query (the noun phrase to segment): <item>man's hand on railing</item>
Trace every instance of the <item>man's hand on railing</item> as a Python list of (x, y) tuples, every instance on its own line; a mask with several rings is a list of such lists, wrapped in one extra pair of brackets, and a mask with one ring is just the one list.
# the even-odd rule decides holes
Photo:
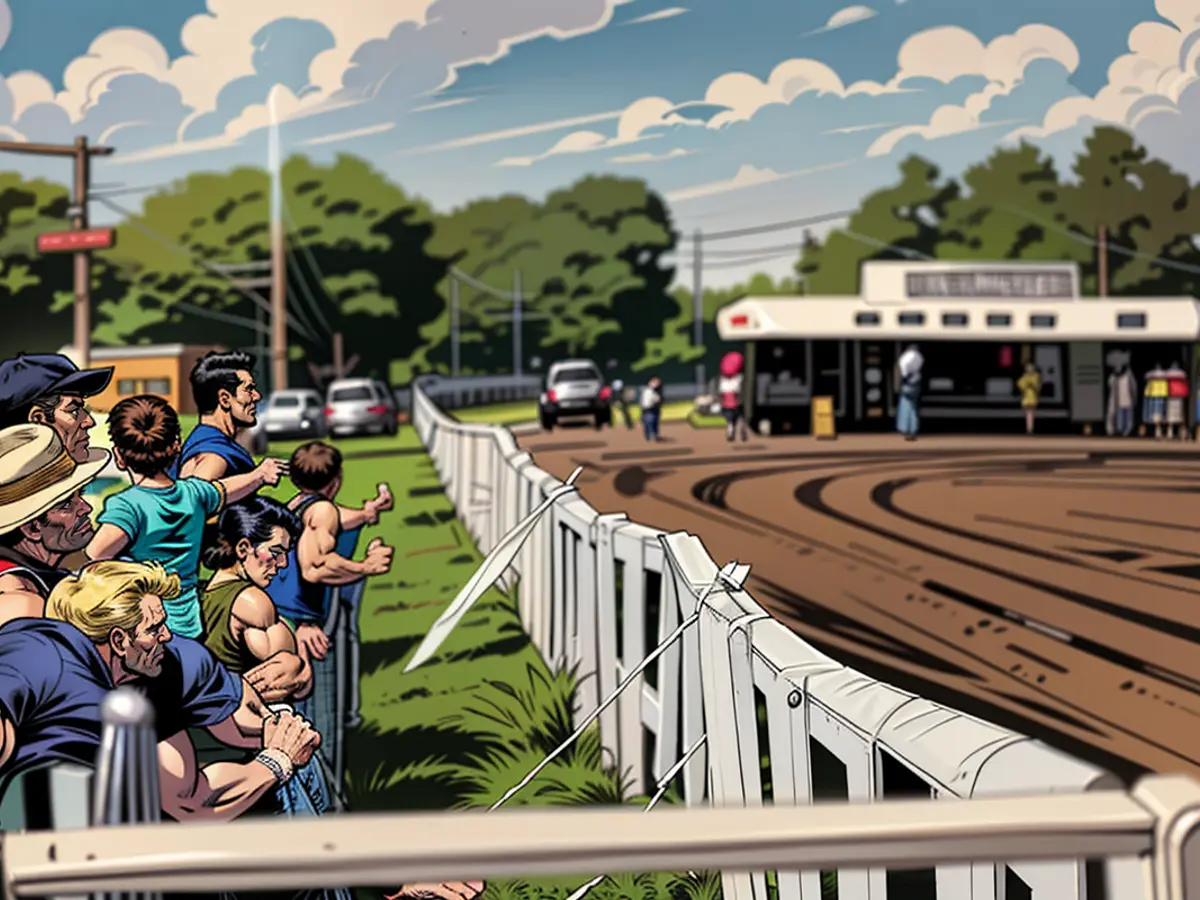
[(403, 886), (397, 893), (385, 896), (385, 900), (474, 900), (484, 889), (484, 882), (451, 882), (440, 884), (419, 884)]
[(300, 655), (309, 659), (324, 660), (329, 648), (329, 641), (328, 637), (320, 626), (309, 624), (303, 624), (297, 627), (295, 634)]
[(245, 678), (266, 702), (278, 702), (296, 694), (307, 684), (310, 668), (299, 654), (281, 650), (254, 668), (245, 673)]

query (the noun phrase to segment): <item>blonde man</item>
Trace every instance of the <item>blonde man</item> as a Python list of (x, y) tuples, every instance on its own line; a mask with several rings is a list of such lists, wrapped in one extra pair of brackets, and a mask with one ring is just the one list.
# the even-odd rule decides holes
[[(100, 708), (105, 695), (118, 685), (131, 684), (145, 691), (155, 710), (163, 812), (177, 820), (227, 821), (238, 817), (310, 759), (320, 740), (306, 721), (287, 712), (271, 716), (256, 692), (244, 681), (228, 672), (200, 643), (170, 635), (162, 602), (179, 596), (180, 580), (157, 564), (102, 560), (59, 582), (47, 600), (45, 618), (13, 621), (0, 630), (0, 788), (21, 771), (54, 760), (94, 766), (101, 736)], [(220, 762), (199, 768), (188, 728), (203, 728), (229, 746), (260, 751), (250, 763)]]

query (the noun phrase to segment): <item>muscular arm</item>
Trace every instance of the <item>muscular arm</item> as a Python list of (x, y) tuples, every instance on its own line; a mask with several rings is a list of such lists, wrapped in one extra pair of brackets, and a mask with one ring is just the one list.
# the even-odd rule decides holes
[(210, 453), (200, 453), (189, 458), (180, 468), (180, 477), (198, 477), (208, 481), (215, 481), (224, 477), (228, 467), (227, 463), (221, 456)]
[(130, 544), (130, 537), (121, 528), (111, 524), (102, 524), (88, 545), (85, 551), (91, 561), (111, 559), (119, 555)]
[[(39, 618), (43, 616), (45, 602), (37, 587), (29, 578), (16, 574), (0, 575), (0, 625), (13, 620), (23, 618)], [(5, 727), (10, 729), (12, 724), (6, 722)], [(1, 768), (4, 760), (0, 760)]]
[(4, 768), (9, 763), (16, 748), (15, 726), (6, 716), (0, 713), (0, 769)]
[(349, 584), (362, 578), (368, 574), (364, 564), (347, 559), (336, 553), (337, 533), (339, 518), (338, 508), (332, 504), (316, 503), (304, 513), (304, 530), (297, 545), (297, 556), (302, 576), (306, 581), (329, 585)]
[(352, 531), (377, 521), (377, 514), (373, 512), (369, 503), (361, 509), (356, 509), (339, 505), (337, 508), (342, 528), (347, 531)]
[(181, 732), (158, 744), (162, 810), (177, 820), (196, 821), (229, 821), (243, 814), (278, 782), (268, 767), (256, 761), (243, 764), (218, 761), (200, 769), (194, 747), (186, 732)]
[(262, 475), (257, 469), (249, 473), (221, 479), (214, 482), (224, 490), (226, 504), (237, 502), (255, 493), (264, 485), (264, 480)]
[[(301, 700), (312, 692), (312, 668), (298, 652), (295, 636), (288, 624), (279, 620), (275, 608), (268, 595), (257, 587), (248, 587), (235, 600), (231, 610), (231, 629), (234, 635), (256, 659), (264, 662), (282, 655), (300, 672), (278, 690), (279, 700), (291, 696)], [(269, 700), (275, 697), (273, 690), (260, 686)], [(246, 674), (250, 681), (262, 667), (257, 667)]]
[(242, 678), (243, 694), (241, 703), (237, 710), (223, 721), (207, 729), (212, 736), (222, 743), (232, 747), (250, 749), (261, 748), (264, 720), (270, 713), (265, 703), (255, 689)]

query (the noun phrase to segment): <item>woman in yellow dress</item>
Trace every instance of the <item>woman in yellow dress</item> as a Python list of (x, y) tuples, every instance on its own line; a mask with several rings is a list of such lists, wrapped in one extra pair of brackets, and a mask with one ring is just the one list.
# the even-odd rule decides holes
[(1026, 362), (1025, 367), (1025, 374), (1017, 381), (1017, 387), (1021, 394), (1021, 405), (1024, 410), (1027, 434), (1034, 434), (1034, 419), (1040, 396), (1041, 386), (1041, 376), (1037, 369), (1032, 362)]

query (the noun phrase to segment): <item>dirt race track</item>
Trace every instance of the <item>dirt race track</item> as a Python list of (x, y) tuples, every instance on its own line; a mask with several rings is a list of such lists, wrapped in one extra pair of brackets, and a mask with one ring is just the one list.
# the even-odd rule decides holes
[(719, 564), (733, 559), (753, 565), (747, 589), (773, 615), (822, 651), (877, 679), (1036, 737), (1130, 779), (1147, 770), (1200, 774), (1200, 456), (1194, 444), (1096, 438), (925, 438), (910, 444), (895, 436), (842, 435), (835, 441), (777, 437), (730, 445), (721, 430), (667, 423), (660, 444), (646, 444), (638, 432), (564, 428), (519, 439), (540, 467), (563, 479), (579, 464), (581, 495), (600, 512), (625, 512), (634, 522), (697, 534)]

